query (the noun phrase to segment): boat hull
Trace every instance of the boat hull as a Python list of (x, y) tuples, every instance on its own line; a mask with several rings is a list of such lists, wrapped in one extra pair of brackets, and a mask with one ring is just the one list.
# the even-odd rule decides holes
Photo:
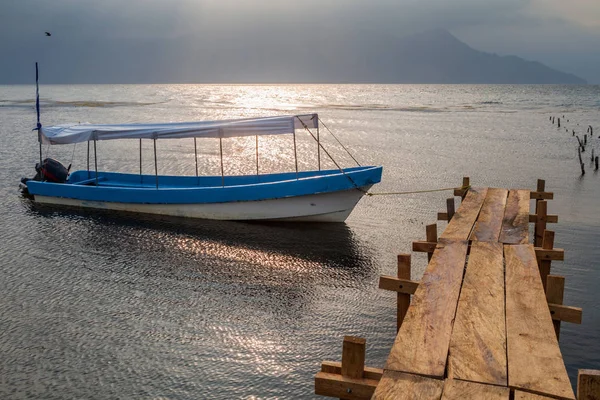
[(34, 201), (43, 204), (110, 210), (191, 218), (219, 220), (270, 221), (327, 222), (344, 222), (363, 195), (372, 185), (368, 185), (360, 188), (333, 192), (265, 200), (218, 203), (190, 204), (142, 204), (83, 200), (48, 196), (34, 195)]

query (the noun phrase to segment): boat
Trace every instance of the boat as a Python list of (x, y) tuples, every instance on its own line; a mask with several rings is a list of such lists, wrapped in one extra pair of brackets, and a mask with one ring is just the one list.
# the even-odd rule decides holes
[[(319, 118), (317, 114), (308, 114), (227, 120), (150, 124), (70, 124), (46, 127), (39, 123), (39, 99), (37, 128), (40, 147), (40, 160), (36, 167), (37, 175), (32, 179), (22, 178), (21, 188), (35, 203), (205, 219), (249, 221), (280, 221), (343, 222), (370, 188), (381, 180), (382, 166), (359, 166), (342, 169), (322, 144), (319, 135)], [(140, 174), (99, 171), (97, 167), (96, 147), (99, 140), (139, 140), (140, 152)], [(196, 161), (196, 176), (159, 175), (156, 148), (158, 140), (193, 138)], [(281, 173), (260, 174), (258, 162), (259, 158), (258, 137), (264, 135), (293, 135), (296, 171)], [(223, 140), (245, 136), (256, 136), (256, 174), (227, 176), (223, 172)], [(50, 158), (42, 159), (42, 145), (64, 145), (87, 142), (87, 169), (72, 172), (57, 161)], [(218, 139), (220, 144), (221, 176), (198, 176), (197, 139)], [(299, 172), (296, 151), (296, 132), (300, 129), (307, 132), (317, 141), (318, 169)], [(154, 174), (143, 174), (141, 168), (142, 140), (152, 140), (154, 144)], [(338, 169), (321, 170), (321, 151), (330, 157)], [(94, 148), (94, 169), (90, 168), (90, 145)]]

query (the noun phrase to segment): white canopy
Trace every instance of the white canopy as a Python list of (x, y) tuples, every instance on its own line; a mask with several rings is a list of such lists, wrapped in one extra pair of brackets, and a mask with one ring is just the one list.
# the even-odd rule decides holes
[(294, 133), (296, 128), (304, 129), (304, 125), (310, 128), (316, 128), (318, 124), (318, 114), (313, 114), (229, 120), (173, 123), (145, 124), (99, 125), (87, 124), (61, 125), (41, 128), (41, 138), (43, 143), (50, 144), (68, 144), (95, 140), (132, 139), (144, 138), (149, 139), (154, 139), (200, 138), (222, 138), (246, 136), (287, 134)]

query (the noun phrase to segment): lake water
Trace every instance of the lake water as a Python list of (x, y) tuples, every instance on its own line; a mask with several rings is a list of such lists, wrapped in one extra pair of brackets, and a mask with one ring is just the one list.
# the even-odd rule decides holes
[[(94, 398), (235, 399), (314, 398), (314, 376), (323, 360), (340, 360), (343, 335), (367, 337), (367, 365), (382, 368), (395, 336), (395, 295), (376, 289), (380, 274), (395, 274), (397, 253), (410, 251), (412, 241), (425, 239), (425, 225), (433, 223), (451, 192), (363, 198), (345, 224), (277, 225), (133, 217), (114, 213), (87, 213), (35, 207), (16, 189), (21, 176), (32, 176), (39, 154), (35, 135), (34, 86), (0, 86), (0, 354), (0, 398)], [(591, 147), (600, 155), (600, 86), (343, 85), (105, 85), (41, 86), (43, 125), (73, 122), (114, 123), (215, 119), (317, 112), (328, 127), (345, 143), (362, 164), (384, 165), (383, 181), (372, 192), (407, 191), (460, 186), (463, 176), (470, 176), (472, 185), (535, 189), (537, 177), (545, 179), (547, 190), (556, 193), (548, 212), (559, 215), (554, 246), (566, 249), (566, 261), (553, 263), (552, 273), (566, 276), (565, 304), (583, 307), (583, 325), (562, 324), (560, 343), (572, 383), (579, 368), (600, 368), (600, 243), (600, 176), (590, 165)], [(195, 174), (193, 140), (158, 141), (159, 173)], [(98, 169), (137, 172), (139, 167), (137, 142), (98, 142)], [(260, 138), (262, 172), (293, 171), (292, 137)], [(224, 140), (225, 173), (253, 173), (255, 166), (253, 138)], [(44, 147), (44, 153), (78, 169), (86, 169), (86, 145)], [(199, 140), (199, 169), (206, 174), (219, 174), (219, 143), (212, 139)], [(316, 145), (308, 135), (298, 135), (299, 169), (316, 168)], [(584, 157), (587, 173), (581, 177), (573, 128), (582, 139), (589, 124), (595, 131)], [(324, 129), (320, 130), (325, 145), (344, 166), (354, 165)], [(420, 279), (427, 261), (425, 254), (413, 255), (413, 279)], [(143, 170), (153, 172), (152, 141), (144, 144)], [(550, 123), (549, 116), (561, 116), (561, 129)]]

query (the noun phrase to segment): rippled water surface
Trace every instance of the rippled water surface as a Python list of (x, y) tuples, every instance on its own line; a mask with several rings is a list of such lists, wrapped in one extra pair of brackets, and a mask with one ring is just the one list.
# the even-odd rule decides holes
[[(395, 274), (396, 253), (409, 251), (411, 241), (424, 239), (426, 224), (433, 223), (449, 192), (363, 198), (345, 224), (266, 224), (185, 220), (35, 207), (16, 190), (20, 176), (31, 176), (38, 154), (32, 86), (0, 86), (0, 327), (0, 398), (111, 398), (228, 399), (313, 398), (313, 378), (322, 360), (340, 360), (343, 335), (367, 337), (367, 364), (382, 368), (395, 336), (395, 296), (376, 289), (379, 274)], [(559, 215), (555, 245), (566, 250), (566, 261), (553, 263), (553, 273), (566, 275), (565, 304), (584, 307), (583, 325), (562, 324), (561, 346), (572, 382), (578, 368), (600, 368), (600, 308), (598, 301), (600, 246), (600, 175), (590, 166), (589, 151), (600, 153), (600, 86), (339, 85), (227, 86), (207, 85), (113, 85), (41, 86), (43, 125), (73, 122), (109, 123), (181, 121), (316, 112), (363, 163), (384, 165), (383, 182), (373, 192), (406, 191), (456, 186), (468, 175), (474, 185), (535, 188), (537, 178), (544, 178), (555, 195), (548, 212)], [(193, 140), (159, 141), (159, 173), (195, 174)], [(137, 144), (117, 141), (98, 143), (99, 169), (135, 173), (139, 168)], [(261, 172), (292, 171), (294, 163), (291, 137), (260, 138)], [(225, 173), (254, 173), (254, 138), (224, 140)], [(86, 169), (86, 145), (44, 147), (44, 153), (78, 169)], [(218, 140), (199, 140), (199, 168), (206, 174), (220, 173)], [(310, 137), (298, 135), (299, 166), (304, 170), (316, 167), (316, 146)], [(582, 137), (590, 123), (596, 130), (584, 158), (587, 174), (581, 177), (572, 130)], [(343, 165), (352, 166), (351, 160), (322, 129), (325, 145)], [(420, 254), (413, 255), (413, 278), (420, 278), (427, 259)], [(143, 170), (153, 171), (152, 143), (144, 143)], [(560, 129), (548, 122), (551, 115), (564, 117)]]

